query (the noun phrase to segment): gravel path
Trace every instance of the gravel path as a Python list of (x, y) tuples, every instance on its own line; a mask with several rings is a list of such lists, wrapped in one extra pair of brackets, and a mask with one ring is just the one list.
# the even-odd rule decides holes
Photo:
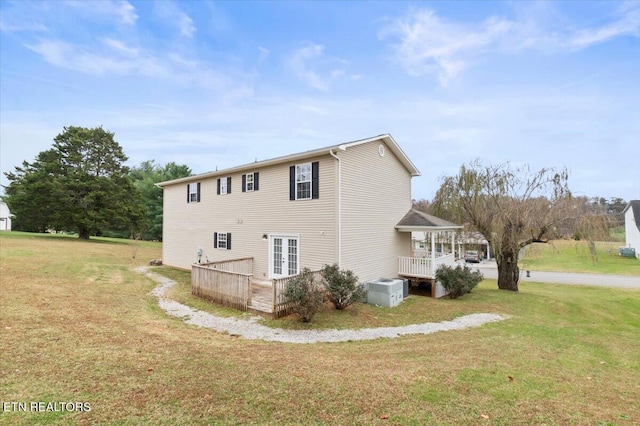
[(261, 317), (252, 317), (248, 319), (226, 318), (220, 317), (201, 311), (196, 310), (165, 297), (167, 290), (173, 286), (175, 282), (163, 276), (150, 272), (147, 267), (140, 267), (135, 270), (160, 283), (150, 294), (158, 298), (159, 306), (170, 315), (183, 319), (186, 323), (242, 337), (248, 339), (258, 339), (269, 341), (305, 344), (323, 342), (340, 342), (360, 340), (373, 340), (379, 338), (394, 338), (405, 335), (416, 334), (429, 334), (441, 331), (456, 330), (480, 326), (486, 323), (494, 322), (506, 319), (506, 317), (497, 314), (483, 313), (462, 316), (451, 321), (445, 321), (438, 323), (426, 323), (395, 327), (370, 328), (354, 330), (294, 330), (274, 329), (258, 323)]

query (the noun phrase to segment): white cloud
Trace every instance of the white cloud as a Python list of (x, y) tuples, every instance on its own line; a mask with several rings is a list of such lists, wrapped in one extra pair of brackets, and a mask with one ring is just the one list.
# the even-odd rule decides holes
[(395, 19), (378, 33), (381, 39), (390, 40), (395, 50), (397, 59), (408, 74), (415, 76), (430, 74), (436, 74), (440, 83), (444, 86), (467, 68), (475, 59), (488, 52), (517, 53), (527, 49), (533, 49), (548, 53), (569, 52), (585, 49), (621, 36), (640, 37), (640, 2), (628, 2), (608, 23), (588, 28), (580, 28), (565, 22), (548, 3), (535, 3), (517, 4), (518, 13), (515, 19), (493, 16), (479, 23), (470, 23), (450, 21), (437, 16), (435, 11), (410, 9), (405, 17)]
[(136, 13), (135, 8), (132, 4), (125, 0), (119, 0), (115, 1), (111, 0), (95, 1), (75, 1), (69, 0), (64, 3), (87, 14), (93, 15), (101, 18), (106, 17), (114, 17), (118, 23), (131, 26), (135, 24), (138, 17)]
[(191, 38), (197, 30), (192, 19), (183, 11), (179, 8), (177, 4), (171, 1), (162, 1), (158, 1), (154, 3), (154, 14), (163, 24), (169, 27), (174, 27), (183, 37)]
[(108, 37), (102, 37), (99, 44), (89, 44), (82, 45), (54, 39), (49, 40), (43, 39), (35, 43), (24, 46), (41, 55), (45, 61), (57, 67), (99, 76), (120, 76), (137, 75), (160, 79), (187, 87), (196, 87), (223, 92), (226, 98), (242, 98), (253, 94), (250, 86), (251, 76), (242, 73), (215, 69), (210, 65), (195, 58), (187, 58), (175, 51), (157, 52), (138, 46), (132, 46), (121, 40)]
[(329, 58), (324, 55), (325, 46), (306, 42), (303, 46), (297, 49), (292, 53), (287, 62), (287, 66), (296, 76), (296, 77), (309, 86), (322, 91), (328, 91), (331, 83), (335, 80), (345, 75), (345, 71), (340, 68), (333, 68), (334, 62), (345, 62), (334, 58)]

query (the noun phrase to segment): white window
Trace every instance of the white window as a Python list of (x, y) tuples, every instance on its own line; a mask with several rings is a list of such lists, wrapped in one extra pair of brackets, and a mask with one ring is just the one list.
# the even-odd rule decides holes
[(311, 199), (311, 191), (312, 169), (311, 163), (296, 166), (296, 199)]
[(222, 179), (220, 179), (220, 194), (227, 194), (227, 182), (228, 182), (226, 178)]
[(254, 173), (250, 173), (246, 175), (246, 190), (247, 192), (252, 191), (254, 191)]
[(221, 249), (227, 249), (227, 233), (217, 233), (217, 244), (216, 248)]
[(191, 203), (195, 203), (200, 201), (200, 196), (199, 192), (200, 188), (200, 183), (190, 183), (192, 184), (188, 184), (188, 202)]

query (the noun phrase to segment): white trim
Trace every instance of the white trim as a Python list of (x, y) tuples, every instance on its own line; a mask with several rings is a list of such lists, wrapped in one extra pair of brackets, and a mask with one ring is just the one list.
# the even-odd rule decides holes
[(338, 242), (338, 267), (341, 268), (342, 262), (341, 263), (342, 253), (342, 210), (341, 171), (341, 162), (339, 157), (330, 150), (330, 155), (336, 159), (338, 163), (338, 226), (337, 238)]
[[(300, 273), (301, 255), (301, 246), (299, 234), (274, 233), (276, 234), (268, 234), (268, 241), (269, 245), (268, 250), (268, 260), (269, 264), (268, 271), (268, 279), (284, 278), (285, 277), (292, 276), (288, 274), (288, 244), (284, 244), (285, 240), (293, 239), (296, 240), (297, 252), (297, 257), (296, 272), (295, 276)], [(286, 265), (287, 269), (286, 274), (283, 265), (283, 274), (276, 277), (274, 271), (274, 259), (273, 244), (275, 238), (279, 238), (283, 240), (282, 253), (283, 256), (287, 256), (287, 261)]]
[[(198, 201), (198, 182), (188, 183), (189, 197), (189, 199), (188, 203), (197, 203)], [(195, 195), (195, 199), (193, 199), (194, 194)]]
[[(245, 192), (253, 192), (255, 189), (255, 172), (250, 172), (252, 173), (246, 173), (245, 176), (246, 176), (245, 181)], [(249, 184), (251, 183), (251, 189), (249, 189)], [(251, 177), (251, 181), (250, 183), (249, 181), (249, 177)]]
[[(224, 177), (220, 178), (220, 195), (224, 195), (228, 194), (227, 181), (228, 183), (228, 177)], [(223, 190), (224, 187), (224, 192)]]
[[(313, 173), (313, 167), (311, 162), (307, 163), (297, 164), (295, 166), (295, 200), (305, 200), (312, 199), (312, 193), (313, 187), (312, 189)], [(298, 183), (309, 183), (309, 196), (302, 198), (298, 196)], [(298, 181), (298, 167), (308, 166), (309, 170), (309, 179), (302, 181)]]
[[(226, 232), (217, 232), (217, 236), (216, 249), (225, 250), (227, 250), (227, 242), (228, 244), (227, 237), (228, 233)], [(224, 247), (220, 247), (221, 240), (221, 236), (224, 235), (224, 239), (225, 245)]]

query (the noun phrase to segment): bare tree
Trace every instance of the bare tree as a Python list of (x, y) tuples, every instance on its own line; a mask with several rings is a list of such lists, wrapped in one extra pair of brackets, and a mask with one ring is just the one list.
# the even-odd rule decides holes
[(469, 165), (463, 165), (457, 175), (444, 177), (443, 182), (435, 197), (432, 208), (436, 215), (458, 222), (467, 222), (484, 235), (491, 245), (497, 262), (498, 270), (498, 288), (518, 292), (519, 269), (517, 261), (520, 250), (526, 246), (535, 242), (545, 242), (559, 236), (559, 225), (566, 222), (566, 218), (572, 214), (568, 202), (572, 197), (567, 185), (568, 173), (565, 169), (558, 171), (554, 169), (545, 168), (533, 173), (528, 166), (513, 168), (508, 163), (488, 167), (477, 160)]

